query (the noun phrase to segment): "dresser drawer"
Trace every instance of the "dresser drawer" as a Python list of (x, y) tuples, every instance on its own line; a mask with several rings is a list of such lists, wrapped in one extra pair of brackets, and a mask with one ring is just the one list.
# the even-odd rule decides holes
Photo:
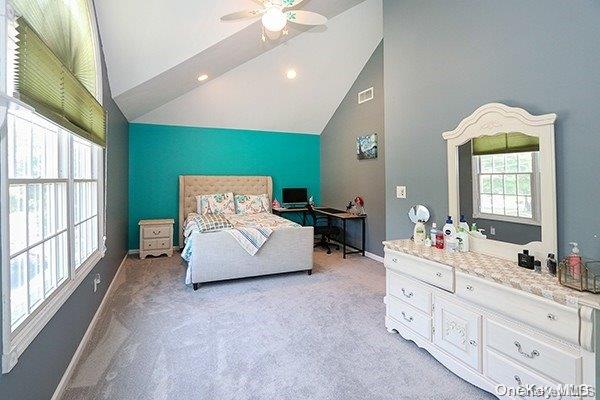
[(155, 225), (153, 226), (142, 227), (142, 236), (144, 239), (161, 238), (167, 238), (171, 237), (171, 233), (172, 225)]
[(581, 380), (581, 358), (565, 350), (563, 350), (534, 338), (527, 334), (506, 327), (494, 321), (488, 319), (486, 322), (486, 328), (487, 346), (497, 351), (526, 366), (536, 370), (561, 383), (568, 384), (579, 384)]
[(169, 237), (164, 239), (147, 239), (143, 240), (142, 250), (157, 250), (168, 249), (172, 247), (171, 241)]
[[(486, 360), (486, 376), (490, 379), (498, 384), (503, 385), (507, 388), (516, 388), (522, 385), (522, 389), (531, 388), (534, 386), (541, 387), (548, 387), (557, 388), (557, 383), (550, 380), (539, 375), (533, 371), (520, 365), (501, 355), (491, 350), (486, 350), (485, 354)], [(523, 391), (513, 398), (536, 399), (545, 397), (534, 396), (530, 393)], [(573, 397), (548, 397), (551, 399), (573, 399)], [(496, 394), (504, 394), (501, 392)], [(500, 398), (504, 398), (502, 395)]]
[(394, 272), (387, 269), (388, 293), (396, 297), (429, 315), (431, 314), (432, 294), (431, 292), (412, 280)]
[(567, 307), (541, 297), (508, 288), (502, 285), (457, 272), (456, 277), (456, 293), (459, 297), (489, 309), (500, 313), (508, 317), (544, 331), (559, 338), (567, 340), (575, 344), (579, 344), (579, 318), (577, 309)]
[(408, 275), (416, 279), (438, 287), (445, 290), (450, 291), (454, 291), (454, 272), (453, 268), (445, 265), (391, 250), (386, 250), (384, 261), (386, 268)]
[(431, 340), (431, 318), (415, 308), (399, 300), (392, 296), (386, 296), (386, 315), (396, 320), (417, 333), (428, 340)]

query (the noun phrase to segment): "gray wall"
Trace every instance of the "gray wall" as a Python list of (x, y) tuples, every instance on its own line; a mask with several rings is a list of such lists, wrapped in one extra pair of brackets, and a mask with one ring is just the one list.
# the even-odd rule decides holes
[[(568, 254), (568, 241), (578, 241), (585, 256), (600, 258), (600, 225), (600, 215), (597, 204), (600, 197), (596, 165), (600, 151), (599, 117), (600, 95), (600, 2), (583, 0), (498, 1), (494, 0), (468, 1), (384, 0), (385, 101), (387, 222), (387, 238), (411, 237), (412, 226), (405, 214), (411, 205), (421, 203), (429, 205), (439, 225), (447, 211), (446, 147), (440, 133), (454, 128), (461, 120), (483, 104), (496, 101), (523, 108), (534, 114), (557, 113), (556, 134), (558, 231), (560, 255)], [(408, 199), (395, 199), (395, 185), (407, 185)]]
[[(104, 105), (108, 112), (107, 157), (107, 250), (106, 255), (91, 272), (20, 357), (18, 362), (11, 372), (5, 375), (0, 375), (0, 398), (10, 400), (43, 400), (50, 399), (85, 332), (127, 250), (128, 168), (128, 122), (112, 100), (103, 59), (104, 78), (103, 87)], [(92, 277), (97, 273), (101, 274), (102, 282), (97, 292), (93, 293)]]
[[(358, 195), (363, 197), (368, 218), (366, 224), (366, 251), (383, 256), (383, 248), (381, 243), (385, 237), (385, 156), (383, 70), (383, 41), (378, 46), (323, 131), (321, 137), (321, 204), (344, 209), (347, 203)], [(358, 160), (356, 154), (356, 137), (373, 133), (378, 133), (378, 159)], [(360, 245), (360, 225), (357, 221), (348, 223), (348, 236), (350, 242)], [(357, 93), (374, 86), (374, 99), (361, 105), (357, 104)]]
[[(459, 185), (460, 213), (465, 216), (466, 221), (471, 224), (476, 222), (478, 229), (485, 229), (485, 234), (492, 239), (510, 243), (523, 244), (541, 240), (541, 226), (511, 222), (478, 218), (473, 218), (473, 186), (472, 157), (471, 141), (459, 146)], [(495, 227), (495, 235), (491, 235), (491, 227)]]

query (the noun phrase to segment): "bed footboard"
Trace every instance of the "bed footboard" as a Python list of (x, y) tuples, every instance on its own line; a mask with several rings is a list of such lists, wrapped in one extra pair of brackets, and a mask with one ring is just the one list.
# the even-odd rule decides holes
[(299, 271), (306, 271), (310, 274), (313, 268), (313, 227), (302, 227), (298, 228), (285, 228), (276, 230), (255, 256), (249, 255), (229, 233), (222, 231), (197, 235), (194, 239), (192, 253), (189, 263), (192, 281), (196, 290), (196, 284), (206, 282)]

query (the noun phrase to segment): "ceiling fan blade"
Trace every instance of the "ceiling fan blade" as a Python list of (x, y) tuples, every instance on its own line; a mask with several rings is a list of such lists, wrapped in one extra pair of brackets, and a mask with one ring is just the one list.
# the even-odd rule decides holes
[(220, 20), (223, 22), (238, 20), (242, 19), (246, 19), (258, 17), (265, 11), (261, 9), (257, 9), (255, 10), (246, 10), (232, 13), (221, 17)]
[(324, 16), (320, 14), (312, 12), (300, 10), (291, 10), (286, 12), (286, 16), (289, 21), (295, 23), (306, 25), (324, 25), (328, 19)]
[(282, 6), (285, 8), (295, 7), (296, 6), (303, 2), (305, 0), (281, 0)]

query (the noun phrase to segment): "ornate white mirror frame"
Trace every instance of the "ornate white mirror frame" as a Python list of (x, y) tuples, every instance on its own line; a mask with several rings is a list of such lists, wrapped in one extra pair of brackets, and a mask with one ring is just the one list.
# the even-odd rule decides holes
[(556, 113), (535, 116), (520, 108), (510, 107), (500, 103), (490, 103), (480, 107), (472, 114), (460, 122), (456, 129), (443, 133), (442, 137), (447, 141), (448, 167), (449, 214), (456, 217), (460, 214), (459, 196), (459, 158), (458, 154), (459, 146), (474, 138), (493, 135), (503, 132), (519, 132), (539, 138), (540, 192), (541, 224), (541, 241), (531, 242), (527, 244), (515, 244), (471, 236), (470, 245), (472, 251), (512, 260), (516, 260), (517, 254), (526, 248), (538, 259), (544, 259), (548, 253), (557, 253), (556, 185), (554, 124)]

